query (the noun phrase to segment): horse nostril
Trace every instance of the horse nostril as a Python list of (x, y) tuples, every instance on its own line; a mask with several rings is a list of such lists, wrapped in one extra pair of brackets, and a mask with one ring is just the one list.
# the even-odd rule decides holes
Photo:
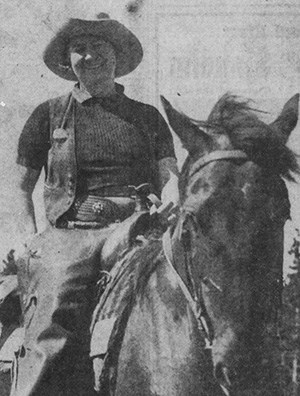
[(215, 377), (219, 383), (227, 389), (230, 389), (232, 386), (232, 382), (230, 378), (230, 376), (229, 369), (221, 363), (217, 363), (217, 364), (214, 371)]

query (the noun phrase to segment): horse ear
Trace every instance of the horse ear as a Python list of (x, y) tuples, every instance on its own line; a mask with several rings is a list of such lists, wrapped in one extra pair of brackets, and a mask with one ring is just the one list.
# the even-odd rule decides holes
[(180, 139), (184, 148), (190, 153), (197, 151), (199, 148), (204, 149), (208, 146), (209, 142), (212, 138), (208, 135), (190, 120), (189, 117), (173, 108), (169, 101), (162, 96), (161, 95), (161, 100), (169, 122), (172, 128), (176, 134)]
[(298, 119), (299, 94), (295, 94), (285, 105), (281, 113), (278, 117), (274, 122), (270, 124), (270, 127), (277, 132), (279, 132), (285, 139), (286, 143), (289, 137), (289, 136), (292, 131), (296, 126)]

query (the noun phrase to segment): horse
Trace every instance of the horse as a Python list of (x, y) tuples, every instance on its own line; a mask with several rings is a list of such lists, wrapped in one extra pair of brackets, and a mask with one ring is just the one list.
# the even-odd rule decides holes
[(219, 396), (223, 395), (238, 396), (256, 395), (275, 396), (282, 394), (277, 380), (275, 348), (276, 344), (276, 317), (280, 302), (282, 284), (283, 228), (290, 211), (288, 194), (283, 178), (293, 180), (293, 172), (299, 171), (295, 155), (286, 146), (289, 135), (297, 124), (299, 95), (296, 95), (287, 102), (278, 118), (270, 126), (261, 121), (249, 101), (242, 101), (226, 93), (214, 106), (207, 121), (198, 121), (176, 111), (166, 99), (161, 98), (171, 126), (189, 153), (179, 177), (180, 211), (175, 224), (166, 229), (159, 226), (144, 226), (150, 222), (155, 224), (155, 216), (147, 212), (135, 215), (143, 219), (126, 249), (114, 254), (118, 259), (106, 279), (99, 303), (95, 309), (92, 324), (91, 356), (96, 369), (98, 361), (104, 358), (103, 369), (96, 380), (99, 395), (155, 396)]
[(21, 307), (18, 292), (18, 285), (16, 272), (17, 270), (14, 254), (14, 250), (10, 250), (6, 258), (3, 262), (4, 266), (0, 274), (0, 387), (2, 396), (8, 396), (10, 392), (11, 382), (11, 378), (12, 360), (14, 356), (14, 351), (7, 352), (3, 347), (6, 341), (12, 336), (13, 332), (21, 326)]
[(276, 346), (276, 323), (282, 289), (283, 241), (284, 225), (290, 214), (290, 205), (287, 189), (283, 179), (293, 180), (293, 173), (299, 172), (296, 156), (286, 145), (290, 134), (297, 124), (299, 95), (291, 97), (274, 123), (266, 124), (258, 118), (258, 110), (252, 108), (249, 101), (225, 93), (215, 105), (206, 122), (195, 120), (174, 109), (166, 99), (162, 100), (170, 125), (181, 141), (188, 154), (179, 177), (180, 212), (176, 221), (164, 234), (153, 232), (137, 237), (133, 246), (122, 254), (95, 311), (92, 328), (92, 339), (96, 350), (102, 336), (96, 325), (111, 322), (107, 348), (102, 356), (93, 355), (95, 360), (104, 358), (104, 367), (98, 379), (99, 394), (108, 395), (214, 396), (223, 395), (238, 396), (255, 395), (274, 396), (283, 394), (278, 382)]

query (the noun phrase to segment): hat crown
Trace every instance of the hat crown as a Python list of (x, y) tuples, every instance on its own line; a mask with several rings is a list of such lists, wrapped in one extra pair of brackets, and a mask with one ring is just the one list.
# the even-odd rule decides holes
[(96, 15), (97, 19), (110, 19), (110, 18), (109, 14), (102, 12)]
[(83, 35), (91, 35), (99, 37), (108, 42), (115, 48), (116, 58), (116, 69), (115, 74), (116, 78), (126, 75), (135, 69), (141, 61), (143, 56), (143, 52), (141, 44), (135, 35), (126, 27), (116, 20), (110, 19), (109, 15), (105, 13), (99, 13), (97, 19), (91, 20), (87, 20), (71, 18), (68, 21), (56, 34), (45, 49), (43, 58), (45, 63), (50, 70), (64, 79), (76, 81), (78, 80), (71, 67), (65, 67), (70, 66), (67, 54), (67, 48), (70, 41), (73, 37)]

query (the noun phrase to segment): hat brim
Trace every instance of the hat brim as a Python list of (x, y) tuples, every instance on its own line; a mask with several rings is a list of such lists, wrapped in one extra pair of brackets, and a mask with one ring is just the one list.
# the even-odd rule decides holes
[(71, 67), (68, 55), (68, 46), (72, 38), (77, 36), (88, 35), (97, 36), (108, 42), (114, 47), (116, 56), (116, 64), (115, 77), (120, 77), (126, 75), (134, 70), (138, 66), (142, 59), (143, 55), (143, 50), (140, 42), (134, 34), (122, 24), (115, 20), (107, 19), (89, 20), (73, 19), (73, 18), (68, 21), (50, 42), (44, 51), (43, 58), (46, 65), (50, 70), (62, 78), (67, 80), (76, 81), (78, 80)]

